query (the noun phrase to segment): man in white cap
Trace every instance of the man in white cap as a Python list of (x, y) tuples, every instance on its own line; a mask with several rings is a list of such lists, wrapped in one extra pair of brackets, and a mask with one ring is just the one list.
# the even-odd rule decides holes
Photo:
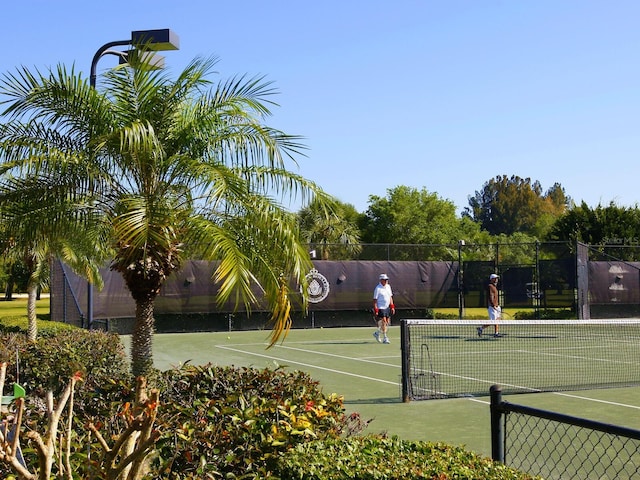
[(395, 308), (393, 300), (393, 295), (391, 287), (388, 282), (389, 278), (385, 273), (379, 275), (379, 284), (374, 288), (373, 303), (374, 314), (377, 322), (378, 328), (373, 334), (377, 341), (386, 344), (390, 343), (387, 334), (388, 326), (390, 323), (391, 314), (395, 314)]
[[(501, 309), (499, 305), (499, 298), (497, 286), (496, 286), (499, 279), (499, 275), (492, 273), (489, 277), (489, 282), (486, 291), (489, 320), (501, 320)], [(483, 333), (483, 329), (490, 325), (484, 325), (477, 328), (477, 333), (480, 338)], [(494, 336), (499, 337), (499, 329), (498, 325), (494, 324)]]

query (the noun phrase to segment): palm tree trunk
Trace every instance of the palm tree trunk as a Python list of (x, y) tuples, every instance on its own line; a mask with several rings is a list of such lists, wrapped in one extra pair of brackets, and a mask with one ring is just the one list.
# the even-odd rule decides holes
[(9, 276), (7, 280), (7, 286), (5, 290), (5, 300), (12, 300), (12, 296), (14, 287), (14, 277), (12, 271), (12, 266), (9, 270)]
[(36, 307), (37, 294), (38, 290), (38, 286), (36, 282), (29, 281), (27, 288), (28, 297), (27, 302), (27, 312), (28, 324), (27, 337), (29, 341), (34, 342), (36, 341), (38, 330), (37, 326)]
[(136, 314), (134, 330), (132, 337), (131, 355), (132, 359), (132, 372), (135, 377), (142, 376), (146, 376), (151, 370), (153, 366), (152, 349), (152, 341), (154, 326), (154, 320), (153, 316), (154, 308), (154, 299), (147, 299), (143, 300), (136, 300)]

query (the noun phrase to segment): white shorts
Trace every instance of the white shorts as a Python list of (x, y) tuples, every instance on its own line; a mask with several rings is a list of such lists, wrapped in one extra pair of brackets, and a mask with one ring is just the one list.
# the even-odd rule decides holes
[(490, 321), (491, 320), (500, 320), (501, 318), (501, 309), (498, 305), (498, 307), (488, 307), (488, 312)]

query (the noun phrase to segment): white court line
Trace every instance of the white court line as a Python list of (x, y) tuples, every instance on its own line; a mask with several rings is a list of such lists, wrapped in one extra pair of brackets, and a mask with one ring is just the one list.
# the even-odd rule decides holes
[[(277, 348), (280, 348), (309, 353), (316, 355), (322, 355), (326, 356), (331, 357), (356, 361), (367, 363), (371, 363), (377, 365), (387, 366), (397, 368), (401, 368), (399, 365), (380, 362), (366, 359), (340, 355), (323, 352), (318, 352), (318, 351), (299, 348), (286, 346), (282, 345), (277, 345)], [(398, 358), (396, 356), (389, 358)]]
[(484, 400), (480, 398), (474, 397), (469, 397), (464, 399), (475, 402), (480, 403), (487, 405), (490, 405), (490, 401)]
[[(559, 392), (543, 392), (548, 393), (555, 395), (567, 397), (576, 399), (583, 400), (615, 406), (640, 410), (640, 406), (626, 404), (587, 397)], [(474, 397), (469, 397), (468, 400), (490, 405), (490, 401), (484, 400)]]
[[(624, 404), (622, 403), (603, 400), (571, 394), (564, 393), (558, 392), (544, 392), (547, 393), (552, 393), (550, 394), (583, 400), (615, 406), (640, 410), (640, 406)], [(476, 402), (488, 405), (490, 405), (490, 401), (484, 400), (480, 398), (474, 397), (468, 397), (467, 400)]]
[(380, 379), (338, 370), (322, 367), (317, 365), (298, 362), (267, 355), (255, 353), (220, 345), (215, 346), (219, 348), (237, 352), (243, 354), (256, 356), (282, 362), (285, 364), (294, 364), (340, 374), (378, 382), (397, 386), (399, 382), (393, 382)]
[(523, 350), (522, 353), (526, 353), (532, 355), (547, 356), (551, 356), (565, 358), (570, 359), (587, 360), (601, 362), (617, 364), (637, 365), (637, 362), (624, 361), (608, 359), (597, 358), (584, 356), (573, 355), (554, 353), (535, 351), (531, 351)]
[(603, 400), (580, 396), (572, 394), (568, 394), (559, 392), (550, 392), (556, 395), (563, 396), (573, 398), (601, 403), (616, 406), (640, 410), (640, 406), (631, 405), (615, 402)]

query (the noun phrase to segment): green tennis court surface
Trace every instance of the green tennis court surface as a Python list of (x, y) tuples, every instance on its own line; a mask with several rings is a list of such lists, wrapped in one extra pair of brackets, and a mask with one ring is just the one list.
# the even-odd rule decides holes
[[(410, 440), (441, 441), (459, 445), (487, 456), (491, 455), (489, 402), (488, 396), (423, 401), (401, 402), (401, 367), (400, 328), (394, 325), (390, 329), (391, 345), (378, 344), (372, 335), (374, 328), (337, 328), (292, 330), (284, 342), (266, 350), (268, 331), (209, 332), (197, 333), (158, 334), (154, 336), (154, 362), (156, 367), (164, 370), (183, 363), (246, 366), (261, 368), (278, 366), (307, 372), (320, 383), (325, 394), (336, 393), (343, 395), (348, 413), (359, 412), (364, 420), (373, 419), (368, 428), (369, 433), (384, 432)], [(603, 389), (517, 395), (505, 395), (505, 400), (609, 423), (640, 429), (640, 388), (610, 388)], [(475, 362), (489, 373), (511, 368), (511, 365), (490, 364), (483, 366), (483, 356), (477, 356)], [(476, 338), (474, 342), (499, 347), (501, 339), (481, 341)], [(487, 383), (486, 390), (488, 395), (491, 378), (483, 378)], [(123, 343), (128, 347), (130, 338), (122, 336)], [(473, 330), (465, 338), (473, 339), (475, 334)]]

